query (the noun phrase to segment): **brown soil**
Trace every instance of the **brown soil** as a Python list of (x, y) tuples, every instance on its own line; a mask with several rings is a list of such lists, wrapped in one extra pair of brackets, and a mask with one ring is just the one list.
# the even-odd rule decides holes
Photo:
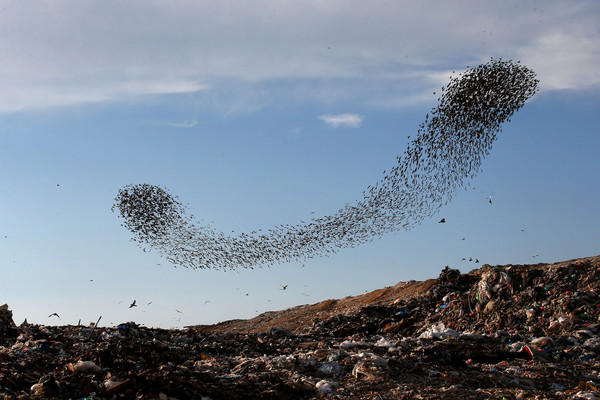
[[(418, 281), (400, 282), (393, 286), (380, 289), (358, 296), (349, 296), (342, 299), (329, 299), (315, 304), (303, 305), (279, 311), (271, 311), (263, 313), (251, 319), (238, 319), (226, 321), (213, 325), (195, 326), (195, 328), (207, 333), (254, 333), (267, 332), (274, 326), (282, 327), (290, 330), (296, 334), (301, 333), (302, 329), (313, 324), (316, 320), (323, 321), (337, 315), (353, 315), (359, 312), (362, 307), (384, 305), (421, 296), (425, 296), (438, 280), (430, 279), (425, 281)], [(600, 266), (600, 256), (576, 259), (547, 264), (527, 265), (538, 267), (557, 268), (571, 264), (577, 260), (588, 260), (591, 264)], [(469, 274), (480, 275), (486, 266), (484, 265), (481, 269), (473, 270)]]

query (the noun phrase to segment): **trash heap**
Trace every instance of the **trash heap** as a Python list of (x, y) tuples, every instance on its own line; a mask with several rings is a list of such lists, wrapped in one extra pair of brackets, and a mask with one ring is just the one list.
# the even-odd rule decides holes
[(73, 326), (14, 325), (8, 306), (0, 306), (0, 399), (58, 398), (63, 399), (321, 399), (578, 399), (594, 400), (600, 396), (600, 300), (599, 296), (600, 260), (600, 256), (553, 264), (489, 266), (464, 274), (447, 266), (427, 292), (383, 304), (368, 304), (351, 313), (341, 314), (292, 329), (276, 326), (261, 333), (233, 333), (200, 326), (179, 330), (152, 329), (130, 322), (109, 328)]

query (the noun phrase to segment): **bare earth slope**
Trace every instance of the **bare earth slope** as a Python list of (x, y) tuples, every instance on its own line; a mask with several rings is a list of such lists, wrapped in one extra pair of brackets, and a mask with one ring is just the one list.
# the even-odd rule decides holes
[(334, 299), (325, 300), (315, 304), (298, 306), (280, 311), (271, 311), (263, 313), (249, 320), (236, 319), (222, 322), (215, 325), (201, 326), (196, 326), (204, 332), (257, 333), (269, 331), (274, 326), (282, 327), (299, 334), (303, 328), (313, 324), (315, 320), (326, 320), (336, 315), (343, 314), (355, 314), (363, 307), (369, 305), (378, 305), (387, 304), (399, 299), (407, 299), (425, 294), (433, 286), (435, 279), (423, 281), (400, 282), (394, 286), (376, 290), (359, 296), (347, 297), (338, 300)]
[[(436, 283), (438, 279), (431, 279), (424, 281), (418, 281), (400, 282), (393, 286), (379, 289), (363, 295), (346, 297), (342, 299), (330, 299), (315, 304), (303, 305), (279, 311), (269, 311), (247, 320), (239, 319), (226, 321), (213, 325), (195, 326), (203, 332), (226, 333), (254, 333), (267, 332), (274, 326), (286, 328), (297, 334), (302, 332), (303, 328), (311, 325), (317, 320), (323, 321), (337, 315), (350, 315), (358, 313), (363, 307), (370, 306), (384, 305), (403, 300), (408, 300), (416, 297), (425, 296)], [(585, 261), (600, 267), (600, 254), (599, 256), (570, 260), (548, 264), (523, 265), (522, 268), (555, 269), (569, 265), (577, 261)], [(490, 266), (482, 266), (482, 268), (471, 271), (469, 275), (479, 276)]]

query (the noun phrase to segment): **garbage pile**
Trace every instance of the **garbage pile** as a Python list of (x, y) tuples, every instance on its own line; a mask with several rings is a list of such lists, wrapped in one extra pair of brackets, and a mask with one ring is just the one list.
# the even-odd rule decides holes
[(600, 395), (600, 297), (600, 256), (552, 264), (489, 266), (464, 274), (447, 266), (429, 289), (411, 297), (364, 305), (353, 312), (337, 315), (292, 328), (278, 326), (256, 333), (249, 325), (246, 333), (218, 330), (214, 327), (196, 326), (181, 330), (150, 329), (130, 321), (111, 328), (89, 326), (49, 326), (26, 324), (16, 327), (7, 306), (0, 307), (0, 399), (204, 399), (455, 399), (597, 399)]

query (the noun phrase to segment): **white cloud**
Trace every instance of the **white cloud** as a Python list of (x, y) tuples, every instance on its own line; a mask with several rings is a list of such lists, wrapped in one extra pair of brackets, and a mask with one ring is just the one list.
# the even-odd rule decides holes
[[(200, 91), (211, 98), (205, 104), (213, 104), (212, 99), (232, 101), (235, 109), (252, 109), (257, 96), (263, 104), (294, 95), (294, 100), (332, 102), (356, 100), (371, 104), (403, 105), (417, 101), (435, 74), (488, 61), (490, 57), (520, 60), (540, 71), (543, 89), (583, 89), (597, 83), (600, 4), (596, 1), (565, 2), (561, 0), (550, 0), (534, 4), (517, 0), (499, 2), (474, 0), (370, 2), (333, 0), (323, 1), (282, 2), (278, 0), (259, 0), (248, 2), (183, 1), (175, 4), (158, 1), (123, 0), (109, 5), (99, 0), (80, 2), (57, 0), (43, 3), (17, 2), (5, 3), (0, 21), (0, 112), (123, 99), (131, 96)], [(260, 95), (236, 97), (236, 87), (247, 88), (249, 83)]]
[(330, 115), (330, 114), (319, 116), (319, 118), (327, 124), (335, 128), (341, 127), (350, 128), (355, 128), (360, 127), (364, 119), (364, 116), (356, 114), (352, 114), (346, 113), (347, 114)]
[(530, 60), (531, 67), (536, 71), (541, 82), (542, 89), (582, 89), (600, 84), (600, 69), (597, 65), (600, 61), (600, 43), (599, 39), (593, 40), (588, 37), (582, 37), (569, 34), (556, 33), (539, 38), (535, 46), (530, 49), (525, 57)]

